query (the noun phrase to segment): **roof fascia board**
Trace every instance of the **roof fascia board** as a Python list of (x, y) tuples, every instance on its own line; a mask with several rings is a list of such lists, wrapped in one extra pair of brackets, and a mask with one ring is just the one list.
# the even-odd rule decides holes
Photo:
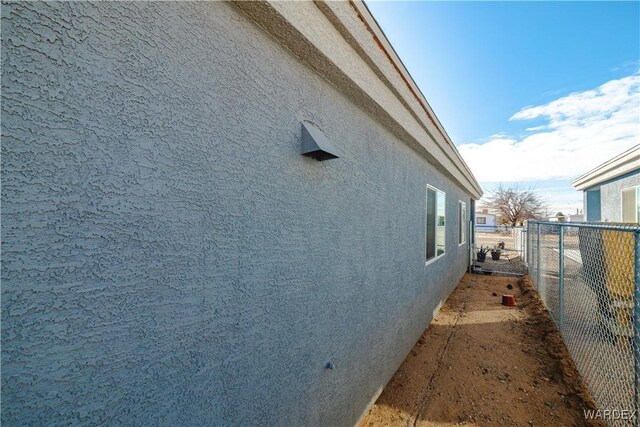
[(351, 45), (317, 5), (311, 2), (247, 2), (239, 1), (234, 3), (260, 26), (282, 44), (370, 114), (374, 115), (383, 124), (387, 126), (402, 140), (425, 155), (428, 160), (444, 173), (455, 181), (474, 198), (479, 199), (482, 195), (482, 190), (466, 165), (455, 157), (447, 156), (446, 147), (426, 130), (423, 123), (415, 118), (415, 112), (408, 108), (406, 100), (390, 89), (374, 70)]
[(640, 169), (640, 145), (636, 145), (630, 149), (600, 165), (573, 181), (572, 184), (577, 190), (583, 191), (604, 182), (636, 170)]
[[(468, 172), (475, 181), (475, 178), (446, 131), (420, 89), (413, 79), (411, 75), (400, 58), (364, 2), (359, 0), (350, 0), (349, 3), (365, 20), (378, 41), (382, 44), (385, 51), (389, 56), (394, 66), (394, 70), (401, 74), (402, 78), (410, 88), (410, 91), (405, 91), (404, 96), (416, 101), (418, 105), (413, 105), (413, 109), (424, 110), (426, 114), (419, 115), (419, 120), (423, 121), (429, 128), (436, 128), (437, 132), (430, 129), (430, 133), (436, 138), (440, 140), (442, 146), (446, 148), (448, 154), (454, 156), (465, 170), (462, 172)], [(341, 4), (343, 2), (327, 2), (325, 3), (333, 6)], [(376, 55), (371, 55), (371, 59), (376, 58)], [(377, 58), (382, 58), (379, 54)], [(363, 39), (362, 44), (366, 43)]]

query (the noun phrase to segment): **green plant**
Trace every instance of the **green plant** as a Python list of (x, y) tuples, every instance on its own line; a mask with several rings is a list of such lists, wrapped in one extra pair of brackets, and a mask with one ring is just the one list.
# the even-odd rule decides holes
[(489, 249), (488, 248), (484, 248), (481, 246), (479, 250), (478, 249), (476, 258), (478, 262), (484, 262), (486, 259), (487, 254), (489, 251)]

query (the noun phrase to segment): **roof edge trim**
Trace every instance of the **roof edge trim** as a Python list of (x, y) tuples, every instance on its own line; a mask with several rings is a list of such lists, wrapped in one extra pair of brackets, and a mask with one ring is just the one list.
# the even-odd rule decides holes
[[(265, 31), (334, 86), (382, 124), (386, 126), (406, 144), (416, 149), (439, 170), (455, 182), (473, 198), (478, 200), (482, 195), (482, 189), (419, 91), (410, 77), (401, 63), (393, 63), (397, 72), (389, 72), (390, 57), (396, 56), (394, 51), (385, 52), (369, 33), (363, 33), (367, 25), (375, 29), (380, 29), (369, 13), (363, 16), (366, 23), (357, 14), (353, 4), (366, 9), (361, 1), (347, 2), (282, 2), (272, 1), (246, 2), (238, 0), (233, 3)], [(385, 78), (381, 78), (381, 71), (371, 63), (384, 64), (386, 60)], [(338, 13), (339, 26), (330, 18), (331, 10)], [(359, 44), (360, 49), (354, 49), (353, 42)], [(364, 56), (373, 56), (369, 62)], [(383, 41), (387, 44), (386, 36)]]
[(640, 144), (639, 144), (616, 156), (610, 159), (572, 181), (572, 186), (578, 190), (586, 190), (601, 183), (634, 171), (640, 169)]

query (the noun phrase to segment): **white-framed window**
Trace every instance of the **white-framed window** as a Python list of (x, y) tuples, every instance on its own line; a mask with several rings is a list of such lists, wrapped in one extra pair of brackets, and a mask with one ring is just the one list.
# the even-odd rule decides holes
[(631, 223), (638, 223), (640, 216), (640, 187), (635, 187), (626, 188), (622, 190), (622, 200), (621, 204), (622, 212), (622, 222)]
[(486, 217), (477, 217), (476, 220), (476, 224), (481, 225), (486, 225)]
[(426, 197), (426, 262), (428, 263), (444, 255), (445, 253), (445, 230), (446, 194), (436, 188), (431, 186), (427, 186)]
[(459, 224), (458, 228), (459, 236), (459, 244), (460, 246), (466, 243), (467, 225), (467, 218), (466, 203), (462, 201), (459, 201)]

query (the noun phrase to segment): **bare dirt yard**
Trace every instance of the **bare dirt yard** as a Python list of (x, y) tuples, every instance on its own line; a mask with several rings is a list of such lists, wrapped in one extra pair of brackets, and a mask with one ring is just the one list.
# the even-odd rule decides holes
[[(434, 320), (421, 337), (369, 412), (359, 426), (446, 426), (462, 424), (473, 425), (558, 426), (605, 425), (597, 422), (585, 420), (583, 410), (596, 408), (579, 376), (562, 340), (527, 279), (466, 274)], [(517, 308), (501, 306), (501, 294), (514, 294), (518, 304)]]

